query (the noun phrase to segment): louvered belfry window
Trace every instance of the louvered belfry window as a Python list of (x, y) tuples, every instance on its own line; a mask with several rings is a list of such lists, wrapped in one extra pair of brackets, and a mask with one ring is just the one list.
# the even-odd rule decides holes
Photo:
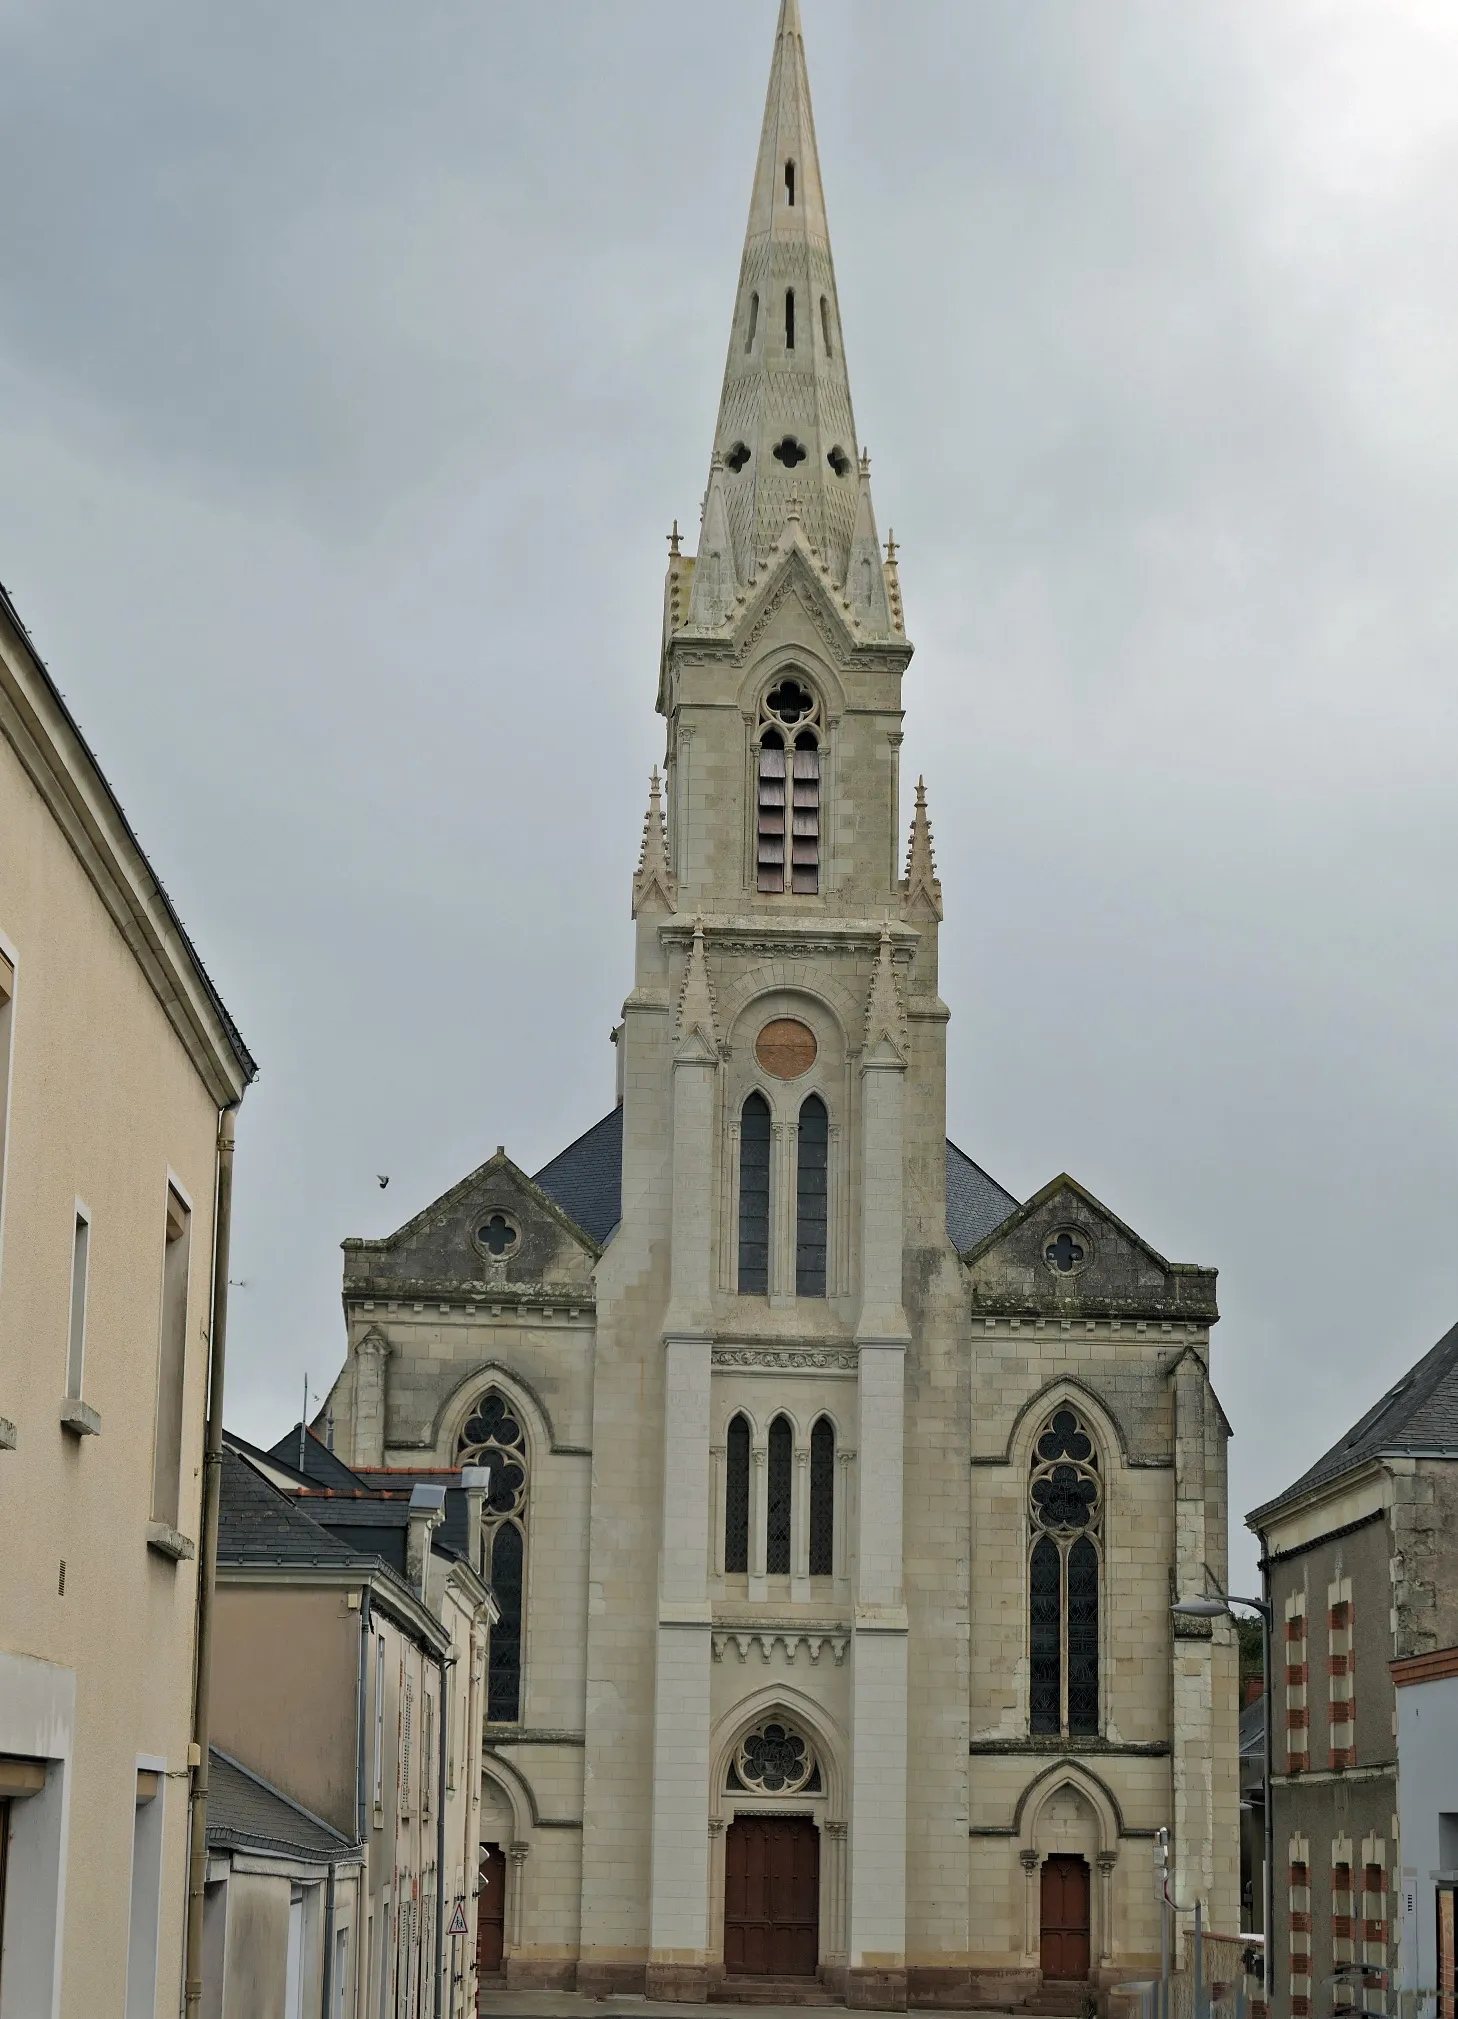
[(1097, 1737), (1100, 1729), (1100, 1588), (1102, 1493), (1097, 1451), (1092, 1437), (1073, 1409), (1061, 1404), (1044, 1423), (1034, 1445), (1029, 1490), (1029, 1517), (1033, 1540), (1029, 1560), (1030, 1734)]
[(762, 703), (757, 747), (756, 885), (764, 893), (818, 894), (820, 885), (821, 777), (823, 731), (821, 706), (812, 692), (797, 677), (781, 678)]

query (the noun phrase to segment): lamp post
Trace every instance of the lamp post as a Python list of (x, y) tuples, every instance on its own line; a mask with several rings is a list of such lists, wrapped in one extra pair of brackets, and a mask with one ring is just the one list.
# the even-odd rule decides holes
[(1263, 1986), (1268, 2014), (1273, 2006), (1275, 1966), (1274, 1909), (1275, 1874), (1274, 1859), (1274, 1822), (1272, 1798), (1273, 1744), (1273, 1676), (1272, 1653), (1273, 1614), (1270, 1604), (1264, 1599), (1225, 1596), (1178, 1599), (1170, 1607), (1176, 1616), (1199, 1618), (1235, 1617), (1232, 1608), (1240, 1605), (1259, 1616), (1262, 1628), (1263, 1680), (1263, 1814), (1265, 1865), (1263, 1896)]

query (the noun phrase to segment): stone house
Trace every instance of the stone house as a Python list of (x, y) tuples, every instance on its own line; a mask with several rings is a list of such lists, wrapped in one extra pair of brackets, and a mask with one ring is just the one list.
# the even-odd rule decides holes
[(177, 2010), (182, 1988), (204, 1430), (210, 1400), (220, 1170), (231, 1164), (234, 1113), (256, 1069), (103, 772), (7, 596), (0, 589), (0, 1534), (0, 1994), (2, 2019)]
[[(307, 1438), (304, 1469), (230, 1437), (225, 1451), (213, 1667), (213, 1734), (220, 1749), (359, 1850), (365, 1863), (356, 1893), (318, 1899), (323, 2006), (358, 2019), (399, 2010), (434, 2012), (435, 1970), (442, 1968), (442, 2019), (461, 2019), (475, 2007), (474, 1903), (478, 1889), (483, 1703), (492, 1597), (476, 1571), (483, 1490), (471, 1481), (377, 1493)], [(470, 1907), (473, 1939), (449, 1936), (450, 1923)], [(277, 1947), (279, 1926), (253, 1930), (256, 1940)]]
[(490, 1652), (481, 1832), (510, 1855), (504, 1945), (509, 1984), (701, 1999), (728, 1978), (789, 1999), (832, 1993), (861, 2006), (1018, 2001), (1057, 1979), (1067, 2000), (1150, 1967), (1160, 1941), (1149, 1863), (1156, 1830), (1173, 1828), (1178, 1889), (1231, 1931), (1239, 1913), (1235, 1646), (1226, 1622), (1173, 1623), (1169, 1603), (1225, 1564), (1227, 1426), (1210, 1381), (1215, 1272), (1168, 1261), (1072, 1177), (1057, 1176), (1022, 1205), (947, 1139), (938, 941), (944, 911), (925, 793), (918, 788), (903, 867), (900, 756), (908, 643), (894, 540), (883, 551), (853, 413), (798, 8), (783, 0), (696, 556), (671, 537), (656, 681), (667, 753), (652, 783), (632, 890), (636, 975), (616, 1032), (617, 1104), (535, 1177), (499, 1151), (387, 1239), (345, 1242), (346, 1359), (326, 1405), (341, 1459), (360, 1472), (491, 1464), (482, 1564), (502, 1608)]
[(1291, 1487), (1246, 1517), (1261, 1543), (1280, 1676), (1274, 1707), (1273, 1805), (1275, 1853), (1274, 2012), (1294, 2019), (1335, 2006), (1372, 2004), (1363, 1987), (1378, 1988), (1396, 1963), (1401, 1932), (1401, 1895), (1410, 1860), (1400, 1826), (1397, 1691), (1392, 1670), (1458, 1640), (1458, 1331), (1456, 1326)]

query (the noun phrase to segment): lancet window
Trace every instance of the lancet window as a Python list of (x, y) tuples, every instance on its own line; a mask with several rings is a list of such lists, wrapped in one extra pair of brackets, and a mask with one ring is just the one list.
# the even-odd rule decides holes
[(1063, 1404), (1046, 1420), (1035, 1442), (1029, 1480), (1029, 1519), (1032, 1538), (1029, 1569), (1030, 1732), (1035, 1735), (1097, 1736), (1099, 1729), (1099, 1610), (1103, 1500), (1097, 1451), (1093, 1439), (1075, 1411)]
[(827, 1108), (818, 1095), (811, 1095), (800, 1108), (797, 1150), (796, 1203), (796, 1293), (803, 1297), (824, 1297), (827, 1292), (827, 1189), (829, 1128)]
[(726, 1494), (724, 1567), (727, 1574), (747, 1573), (749, 1565), (749, 1528), (751, 1435), (749, 1425), (743, 1414), (736, 1414), (729, 1424), (726, 1443)]
[(760, 892), (815, 895), (820, 889), (821, 763), (823, 720), (819, 700), (794, 676), (783, 678), (762, 702), (758, 732), (757, 851), (757, 887)]
[(741, 1111), (740, 1132), (738, 1289), (740, 1294), (764, 1296), (768, 1291), (771, 1130), (771, 1112), (766, 1098), (757, 1091), (750, 1094)]
[(487, 1682), (487, 1720), (494, 1723), (520, 1723), (524, 1611), (526, 1525), (529, 1471), (525, 1433), (515, 1408), (499, 1390), (491, 1389), (481, 1398), (462, 1430), (457, 1446), (456, 1465), (488, 1466), (491, 1474), (484, 1512), (481, 1573), (492, 1586), (501, 1615), (491, 1630)]
[(766, 1570), (769, 1575), (789, 1575), (791, 1567), (793, 1512), (793, 1430), (787, 1418), (778, 1415), (769, 1427), (767, 1458)]
[(834, 1512), (836, 1449), (835, 1430), (829, 1419), (822, 1417), (814, 1425), (811, 1438), (810, 1459), (809, 1570), (811, 1576), (832, 1576), (834, 1569)]

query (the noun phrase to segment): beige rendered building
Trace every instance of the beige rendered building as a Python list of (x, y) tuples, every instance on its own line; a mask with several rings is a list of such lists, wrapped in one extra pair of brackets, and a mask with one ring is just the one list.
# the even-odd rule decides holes
[(1215, 1272), (1168, 1261), (1068, 1176), (1020, 1204), (947, 1140), (938, 943), (944, 909), (924, 795), (918, 790), (905, 854), (899, 757), (908, 643), (894, 543), (882, 549), (853, 413), (797, 4), (783, 0), (696, 555), (672, 537), (655, 681), (666, 737), (664, 785), (655, 776), (632, 890), (637, 970), (617, 1033), (618, 1105), (533, 1179), (500, 1152), (386, 1240), (345, 1243), (346, 1362), (329, 1398), (339, 1455), (358, 1468), (491, 1465), (483, 1564), (502, 1612), (490, 1646), (481, 1838), (508, 1877), (503, 1952), (508, 1984), (700, 1998), (729, 1978), (742, 1998), (839, 1995), (858, 2006), (1007, 2004), (1056, 1979), (1066, 2003), (1158, 1964), (1153, 1838), (1171, 1828), (1176, 1897), (1202, 1900), (1214, 1929), (1238, 1928), (1236, 1653), (1226, 1622), (1172, 1622), (1169, 1601), (1224, 1573), (1227, 1426), (1210, 1381)]
[(0, 590), (0, 1534), (0, 1914), (0, 2019), (174, 2014), (181, 1998), (200, 1509), (220, 1117), (237, 1105), (255, 1068), (109, 787), (8, 600)]
[[(296, 1986), (299, 2013), (335, 2019), (462, 2019), (474, 2012), (485, 1653), (495, 1606), (477, 1572), (486, 1476), (468, 1469), (434, 1480), (362, 1481), (310, 1437), (304, 1466), (230, 1438), (225, 1452), (213, 1668), (212, 1736), (237, 1769), (259, 1778), (337, 1838), (332, 1874), (295, 1867), (291, 1889), (257, 1863), (256, 1847), (226, 1847), (209, 1821), (209, 1981), (222, 1991), (216, 2019), (271, 2010), (265, 1995)], [(295, 2007), (283, 2003), (279, 2019), (296, 2019)], [(345, 1870), (346, 1847), (360, 1864)]]

